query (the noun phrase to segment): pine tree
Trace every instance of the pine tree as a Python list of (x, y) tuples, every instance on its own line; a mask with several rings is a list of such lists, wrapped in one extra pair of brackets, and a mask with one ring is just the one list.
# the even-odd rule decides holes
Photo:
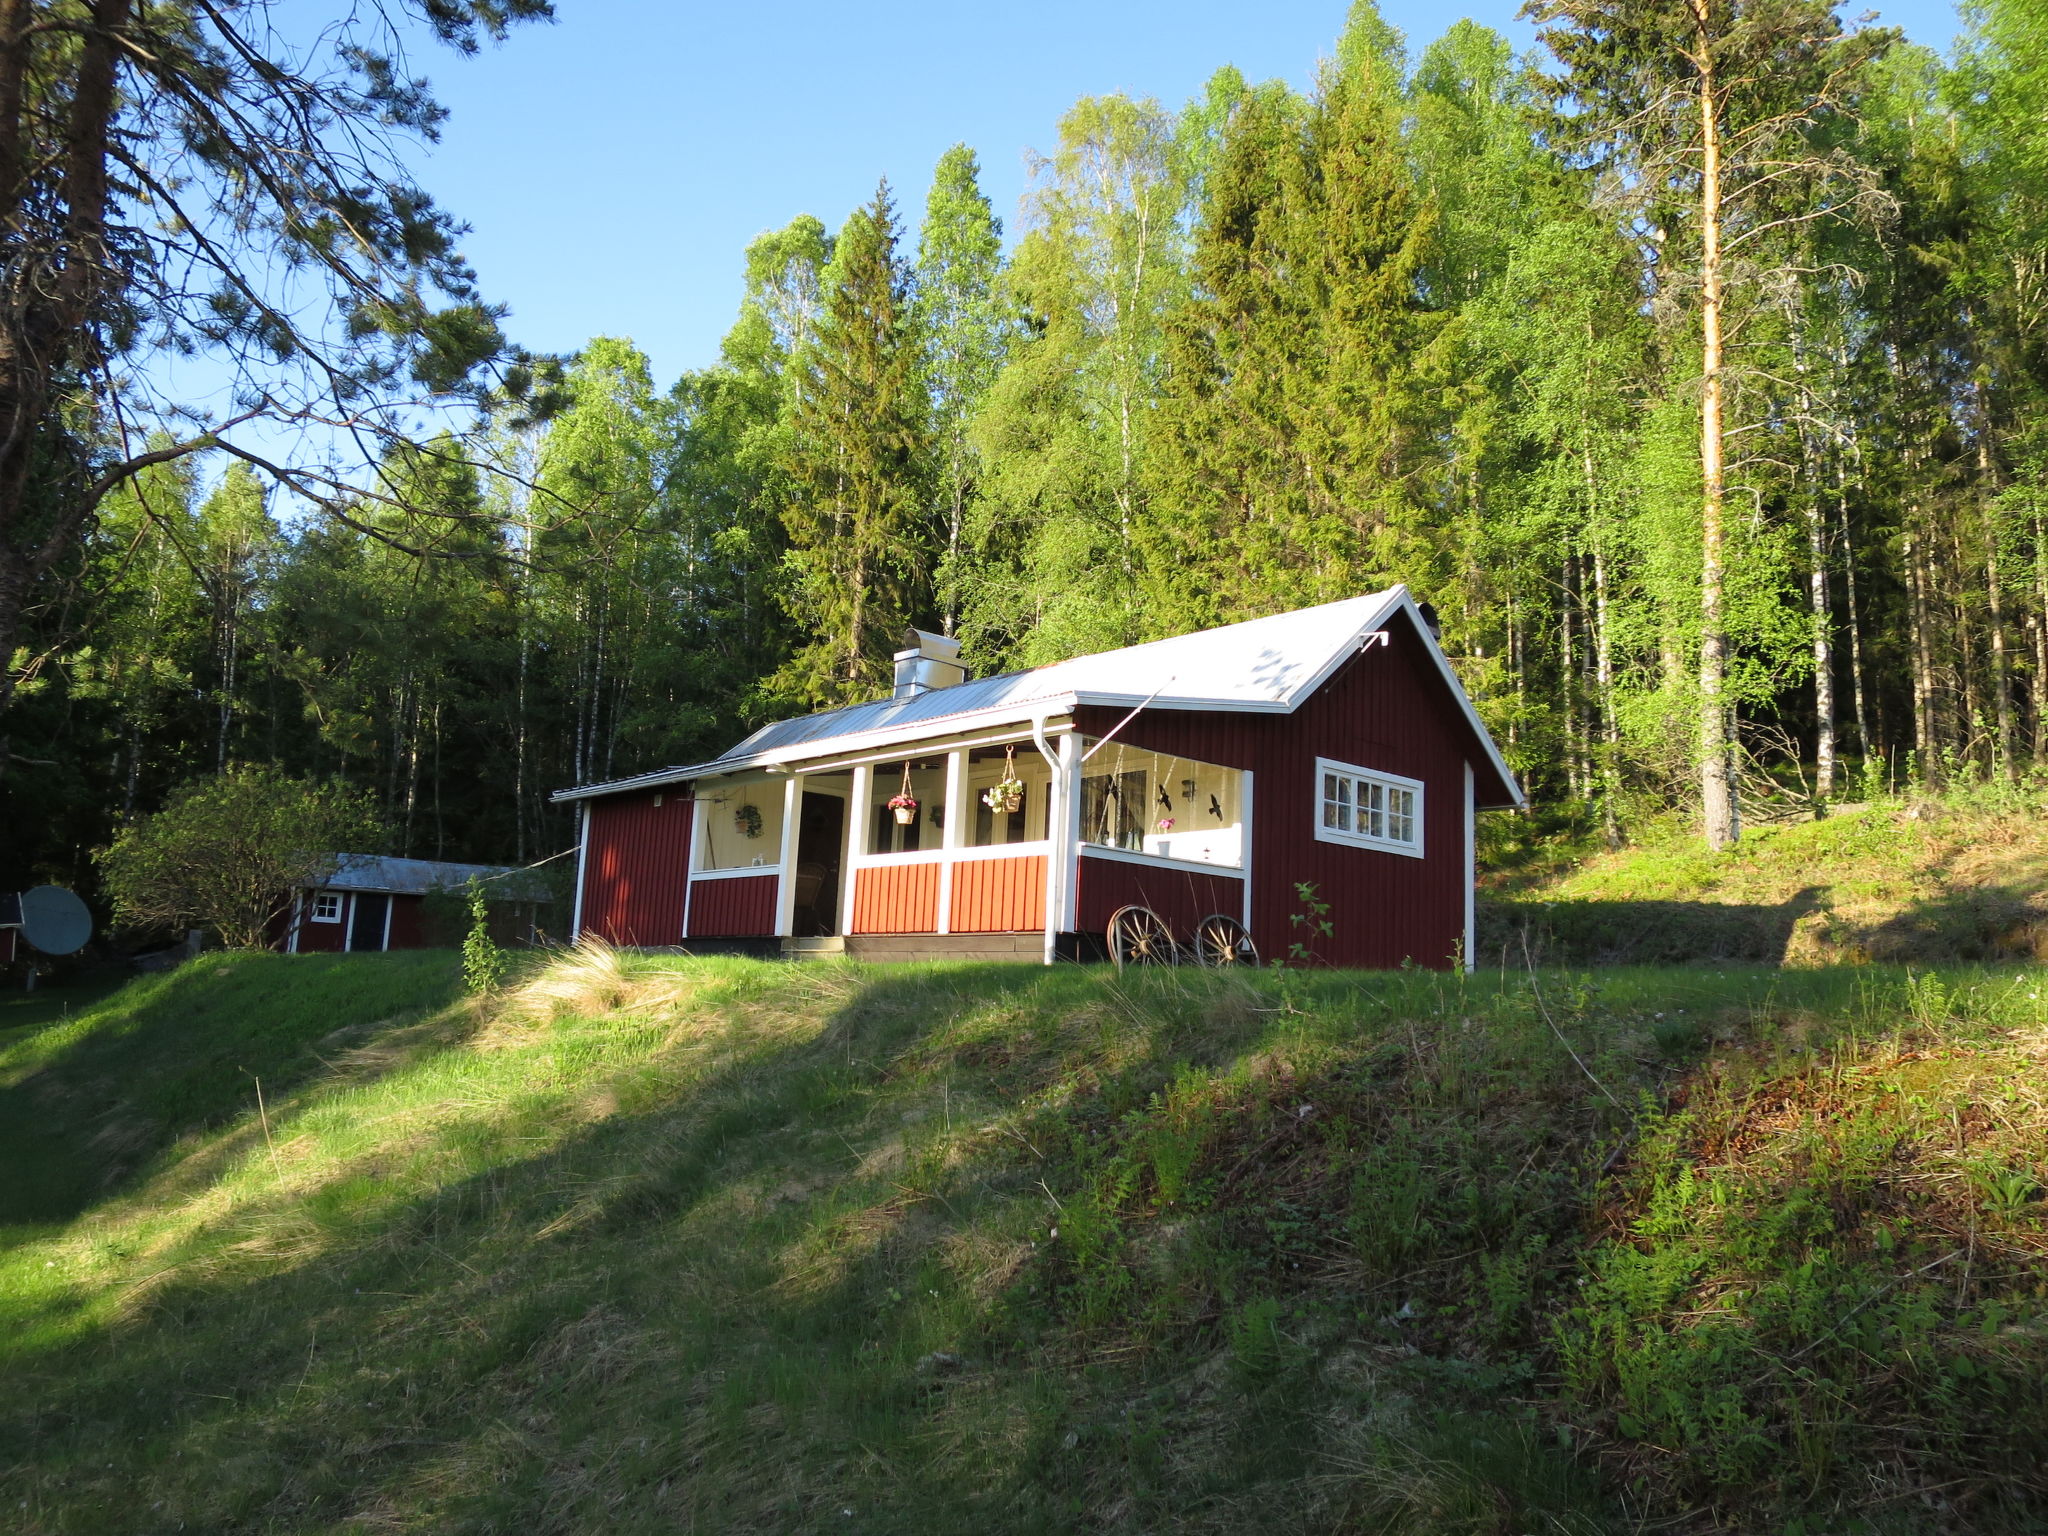
[(1735, 770), (1727, 505), (1731, 391), (1741, 382), (1729, 356), (1731, 307), (1760, 273), (1757, 242), (1774, 227), (1848, 215), (1859, 206), (1861, 169), (1812, 142), (1817, 127), (1840, 111), (1863, 64), (1890, 41), (1889, 33), (1843, 34), (1826, 0), (1550, 0), (1537, 11), (1542, 39), (1564, 66), (1550, 86), (1560, 108), (1559, 131), (1644, 200), (1638, 216), (1662, 247), (1654, 263), (1660, 289), (1694, 327), (1673, 349), (1697, 375), (1700, 550), (1696, 751), (1705, 837), (1710, 847), (1724, 849), (1741, 836)]

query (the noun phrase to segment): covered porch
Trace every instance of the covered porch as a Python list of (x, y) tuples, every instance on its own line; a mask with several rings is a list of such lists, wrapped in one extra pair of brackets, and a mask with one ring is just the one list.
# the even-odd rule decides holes
[(1129, 902), (1150, 907), (1181, 933), (1217, 913), (1242, 920), (1248, 915), (1251, 773), (1085, 737), (1065, 718), (978, 736), (935, 739), (862, 754), (698, 780), (682, 934), (685, 946), (878, 959), (964, 958), (1033, 961), (1095, 957), (1112, 912)]

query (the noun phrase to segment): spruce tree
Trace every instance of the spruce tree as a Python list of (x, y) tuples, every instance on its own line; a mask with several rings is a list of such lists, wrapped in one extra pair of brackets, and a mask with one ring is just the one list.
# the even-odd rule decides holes
[(907, 625), (927, 616), (932, 552), (921, 521), (928, 443), (919, 383), (920, 358), (908, 312), (908, 276), (899, 255), (895, 205), (885, 180), (871, 203), (851, 215), (837, 238), (815, 333), (795, 360), (800, 376), (786, 454), (791, 493), (781, 512), (788, 539), (786, 607), (807, 638), (778, 679), (781, 689), (816, 706), (855, 700), (886, 690), (889, 658)]

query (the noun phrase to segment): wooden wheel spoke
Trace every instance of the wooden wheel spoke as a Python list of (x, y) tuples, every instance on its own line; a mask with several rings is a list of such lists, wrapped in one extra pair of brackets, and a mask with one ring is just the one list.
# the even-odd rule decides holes
[(1217, 967), (1244, 965), (1256, 967), (1259, 962), (1257, 950), (1249, 933), (1238, 919), (1221, 913), (1206, 918), (1197, 926), (1194, 945), (1197, 961), (1203, 965)]
[(1180, 957), (1179, 948), (1165, 922), (1149, 908), (1134, 905), (1121, 908), (1113, 914), (1108, 925), (1108, 940), (1112, 959), (1120, 971), (1128, 965), (1178, 964)]

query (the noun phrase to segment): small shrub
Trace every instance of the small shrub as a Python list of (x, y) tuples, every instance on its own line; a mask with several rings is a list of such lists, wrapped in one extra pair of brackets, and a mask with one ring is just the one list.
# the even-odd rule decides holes
[(471, 923), (463, 942), (463, 979), (469, 991), (476, 994), (490, 993), (501, 984), (507, 968), (507, 955), (490, 935), (488, 905), (482, 884), (472, 878), (466, 891)]

